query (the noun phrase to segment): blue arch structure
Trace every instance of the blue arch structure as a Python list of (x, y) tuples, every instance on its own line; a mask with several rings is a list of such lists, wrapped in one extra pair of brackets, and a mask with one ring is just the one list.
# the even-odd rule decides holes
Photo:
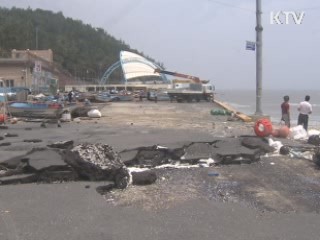
[[(109, 78), (112, 73), (117, 69), (122, 66), (122, 62), (119, 60), (110, 66), (104, 73), (100, 80), (100, 85), (108, 84), (107, 83)], [(162, 69), (161, 67), (155, 64), (153, 65), (152, 64), (145, 61), (142, 61), (136, 58), (130, 58), (132, 59), (127, 59), (126, 58), (125, 63), (141, 63), (149, 66), (153, 68), (154, 68), (154, 65), (158, 68)], [(167, 78), (164, 74), (160, 74), (162, 78), (165, 83), (169, 82)]]
[(105, 72), (100, 80), (100, 85), (107, 84), (107, 82), (110, 76), (117, 68), (121, 67), (121, 63), (120, 60), (116, 62), (109, 67)]

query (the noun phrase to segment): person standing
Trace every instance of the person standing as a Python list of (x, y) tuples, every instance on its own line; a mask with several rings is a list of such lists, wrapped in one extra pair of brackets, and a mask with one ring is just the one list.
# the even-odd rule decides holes
[(299, 106), (298, 107), (299, 114), (298, 119), (298, 125), (303, 125), (304, 128), (307, 132), (308, 126), (309, 115), (312, 113), (312, 106), (309, 102), (310, 100), (310, 96), (308, 95), (306, 96), (305, 97), (305, 101), (300, 102)]
[(281, 121), (284, 121), (285, 125), (289, 128), (290, 128), (290, 110), (289, 99), (289, 95), (288, 97), (287, 95), (283, 97), (284, 101), (281, 105), (282, 114)]
[(71, 103), (73, 98), (73, 94), (72, 90), (70, 91), (69, 91), (68, 95), (68, 99), (69, 103)]

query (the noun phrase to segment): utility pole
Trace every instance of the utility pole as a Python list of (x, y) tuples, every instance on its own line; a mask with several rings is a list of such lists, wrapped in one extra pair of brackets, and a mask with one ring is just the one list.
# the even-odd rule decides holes
[(261, 103), (262, 93), (262, 34), (263, 28), (261, 22), (261, 13), (262, 15), (261, 6), (261, 0), (256, 0), (256, 29), (255, 27), (256, 33), (256, 110), (255, 115), (262, 115)]
[(38, 25), (36, 28), (36, 50), (38, 50)]

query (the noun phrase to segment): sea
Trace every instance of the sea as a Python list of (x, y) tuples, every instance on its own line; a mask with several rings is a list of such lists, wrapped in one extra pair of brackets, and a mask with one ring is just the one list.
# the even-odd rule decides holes
[[(313, 108), (313, 113), (309, 117), (309, 129), (311, 127), (316, 129), (320, 129), (320, 90), (313, 89), (315, 90), (262, 90), (261, 106), (263, 114), (269, 116), (271, 120), (274, 124), (280, 123), (281, 115), (281, 105), (283, 101), (283, 97), (287, 94), (290, 98), (289, 103), (290, 103), (291, 125), (296, 126), (297, 125), (298, 111), (297, 109), (300, 102), (303, 101), (306, 95), (310, 95), (310, 102)], [(227, 103), (238, 111), (244, 113), (248, 115), (253, 115), (256, 110), (256, 90), (220, 90), (215, 94), (216, 99), (220, 100)]]

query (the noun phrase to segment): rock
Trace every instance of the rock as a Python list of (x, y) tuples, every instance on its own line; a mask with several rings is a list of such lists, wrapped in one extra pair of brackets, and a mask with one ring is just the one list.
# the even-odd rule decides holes
[(117, 188), (124, 188), (128, 186), (129, 182), (129, 174), (128, 170), (123, 163), (116, 152), (109, 145), (105, 144), (92, 144), (87, 143), (83, 144), (80, 144), (76, 146), (69, 150), (65, 150), (64, 154), (64, 158), (65, 162), (71, 166), (78, 174), (80, 178), (87, 180), (96, 181), (107, 180), (114, 181)]
[(149, 170), (145, 171), (139, 172), (131, 172), (132, 178), (132, 184), (135, 185), (147, 185), (152, 184), (157, 180), (157, 176), (155, 171)]
[(68, 140), (70, 141), (61, 141), (50, 144), (46, 145), (51, 148), (66, 149), (73, 147), (74, 141), (72, 140)]

